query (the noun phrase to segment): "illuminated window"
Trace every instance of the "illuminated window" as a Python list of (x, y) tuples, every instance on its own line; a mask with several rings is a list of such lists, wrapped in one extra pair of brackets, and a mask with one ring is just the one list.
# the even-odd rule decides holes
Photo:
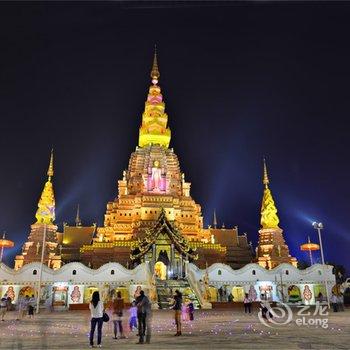
[(73, 270), (72, 273), (72, 275), (76, 275), (76, 270)]
[(37, 275), (37, 270), (33, 270), (33, 275)]

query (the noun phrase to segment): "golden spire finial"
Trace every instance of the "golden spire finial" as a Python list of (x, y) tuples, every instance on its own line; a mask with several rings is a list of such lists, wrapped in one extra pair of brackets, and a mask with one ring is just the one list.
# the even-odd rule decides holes
[(265, 158), (263, 158), (264, 169), (263, 172), (264, 172), (263, 177), (263, 183), (265, 186), (265, 188), (268, 188), (269, 181), (267, 169), (266, 162)]
[(160, 76), (160, 73), (158, 68), (157, 57), (157, 51), (156, 46), (155, 44), (154, 55), (153, 64), (150, 76), (151, 76), (152, 80), (152, 82), (155, 86), (158, 82), (158, 80)]
[(54, 173), (53, 162), (53, 149), (51, 149), (51, 153), (49, 167), (47, 173), (47, 174), (49, 178), (50, 181), (52, 176), (53, 178)]
[(262, 203), (261, 212), (261, 224), (264, 229), (267, 228), (271, 229), (274, 228), (278, 228), (279, 220), (277, 213), (277, 209), (274, 202), (271, 192), (268, 186), (269, 182), (266, 163), (265, 158), (264, 161), (264, 170), (263, 183), (265, 186)]
[(53, 168), (53, 150), (52, 148), (51, 153), (49, 167), (47, 171), (48, 179), (45, 184), (40, 198), (38, 204), (38, 208), (36, 214), (37, 223), (48, 224), (53, 224), (55, 217), (55, 202), (53, 186), (51, 179), (54, 173)]

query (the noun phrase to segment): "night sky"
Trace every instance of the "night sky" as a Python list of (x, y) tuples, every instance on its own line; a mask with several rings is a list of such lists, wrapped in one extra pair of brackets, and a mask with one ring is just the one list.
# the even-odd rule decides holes
[(51, 146), (55, 151), (55, 168), (56, 222), (61, 228), (64, 221), (73, 223), (77, 204), (80, 203), (83, 224), (103, 224), (106, 203), (117, 195), (117, 184), (138, 141), (138, 130), (149, 85), (154, 45), (157, 44), (161, 86), (172, 132), (171, 144), (179, 158), (187, 180), (192, 182), (192, 196), (201, 205), (206, 225), (211, 223), (214, 207), (220, 224), (224, 221), (226, 228), (237, 224), (241, 233), (246, 232), (256, 246), (258, 234), (262, 193), (262, 158), (266, 156), (270, 178), (270, 187), (279, 211), (280, 225), (293, 255), (307, 261), (307, 254), (299, 251), (299, 247), (309, 236), (317, 243), (317, 235), (311, 224), (315, 220), (322, 221), (325, 227), (323, 234), (326, 261), (345, 265), (350, 271), (349, 248), (350, 179), (349, 138), (350, 64), (350, 3), (207, 3), (202, 6), (179, 2), (157, 3), (95, 2), (4, 3), (0, 5), (0, 115), (1, 119), (0, 226), (16, 244), (16, 248), (6, 252), (5, 261), (12, 266), (13, 258), (27, 238), (46, 177)]

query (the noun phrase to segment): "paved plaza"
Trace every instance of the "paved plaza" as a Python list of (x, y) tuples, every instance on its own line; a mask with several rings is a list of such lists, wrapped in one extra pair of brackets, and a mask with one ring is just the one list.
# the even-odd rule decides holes
[[(195, 322), (184, 322), (182, 337), (174, 337), (175, 330), (172, 311), (158, 310), (153, 313), (153, 333), (150, 345), (136, 345), (136, 332), (126, 332), (127, 338), (119, 340), (112, 339), (112, 322), (104, 323), (102, 347), (106, 349), (135, 349), (139, 347), (144, 347), (148, 349), (287, 349), (350, 349), (350, 309), (344, 312), (330, 313), (328, 317), (328, 329), (320, 326), (298, 326), (295, 322), (297, 316), (294, 312), (293, 321), (286, 325), (270, 328), (260, 323), (257, 312), (247, 315), (239, 310), (197, 310), (195, 316)], [(34, 320), (26, 319), (22, 321), (16, 321), (17, 312), (9, 312), (6, 316), (6, 321), (0, 323), (0, 349), (88, 349), (89, 311), (63, 311), (65, 312), (43, 313), (36, 316)]]

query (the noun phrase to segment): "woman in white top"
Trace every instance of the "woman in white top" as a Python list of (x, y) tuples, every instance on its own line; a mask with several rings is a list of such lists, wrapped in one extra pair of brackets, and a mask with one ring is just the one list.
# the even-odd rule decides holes
[(97, 343), (98, 347), (101, 347), (102, 332), (103, 318), (104, 307), (103, 303), (100, 299), (99, 292), (95, 291), (92, 296), (92, 299), (89, 305), (89, 308), (91, 312), (91, 320), (90, 341), (90, 347), (93, 347), (93, 341), (95, 329), (97, 323)]

